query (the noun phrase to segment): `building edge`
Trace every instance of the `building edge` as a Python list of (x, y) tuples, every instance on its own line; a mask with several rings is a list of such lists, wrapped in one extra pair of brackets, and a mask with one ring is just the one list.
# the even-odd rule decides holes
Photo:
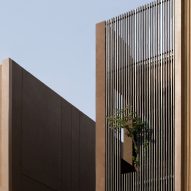
[(0, 103), (1, 107), (0, 114), (0, 191), (8, 191), (12, 190), (11, 185), (11, 168), (9, 164), (10, 164), (11, 160), (11, 137), (10, 139), (11, 131), (11, 101), (12, 93), (11, 95), (12, 83), (12, 74), (11, 76), (12, 70), (12, 61), (9, 57), (8, 59), (4, 60), (0, 66)]
[(181, 161), (182, 159), (181, 165), (182, 173), (181, 171), (182, 190), (185, 191), (190, 191), (191, 189), (191, 129), (190, 131), (191, 123), (191, 70), (191, 65), (190, 67), (191, 59), (191, 39), (190, 35), (191, 27), (191, 5), (190, 0), (182, 0), (184, 1), (180, 1), (182, 5), (181, 6), (182, 13), (181, 14), (182, 21), (181, 19), (182, 26), (181, 43), (182, 56), (181, 54), (182, 61), (181, 59), (182, 67), (182, 116), (181, 114), (182, 120), (182, 148), (181, 157), (182, 155)]
[(105, 191), (105, 22), (101, 22), (96, 25), (96, 191)]

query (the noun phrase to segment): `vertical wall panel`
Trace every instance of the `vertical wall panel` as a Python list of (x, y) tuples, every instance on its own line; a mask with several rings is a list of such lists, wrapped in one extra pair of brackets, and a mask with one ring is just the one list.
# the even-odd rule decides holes
[[(180, 76), (182, 80), (181, 88), (182, 92), (182, 103), (181, 101), (182, 107), (182, 124), (181, 122), (182, 128), (181, 127), (182, 137), (182, 148), (181, 146), (182, 152), (182, 156), (175, 165), (180, 165), (180, 160), (181, 162), (181, 167), (182, 173), (180, 178), (180, 175), (178, 180), (179, 182), (181, 177), (181, 179), (182, 185), (181, 189), (186, 191), (190, 191), (191, 189), (191, 128), (190, 130), (191, 124), (191, 65), (190, 67), (191, 59), (191, 7), (191, 3), (189, 0), (181, 1), (176, 0), (176, 6), (175, 4), (176, 11), (179, 15), (181, 13), (182, 17), (181, 18), (177, 16), (176, 16), (178, 21), (181, 22), (181, 25), (175, 24), (177, 28), (176, 36), (180, 37), (176, 40), (176, 44), (175, 48), (178, 53), (176, 62), (179, 64), (176, 71), (174, 72), (178, 72), (179, 67), (181, 66), (182, 76)], [(181, 11), (180, 8), (180, 4), (181, 6)], [(181, 42), (181, 47), (180, 45)], [(181, 98), (176, 98), (179, 99)], [(178, 132), (177, 135), (178, 137)]]
[(89, 125), (90, 131), (90, 144), (89, 142), (90, 150), (90, 158), (91, 156), (90, 163), (90, 168), (89, 166), (90, 174), (90, 191), (95, 191), (95, 188), (96, 184), (95, 185), (96, 178), (95, 180), (96, 176), (96, 173), (95, 168), (96, 170), (95, 163), (95, 156), (96, 158), (95, 151), (95, 123), (94, 121), (90, 121), (90, 127)]
[(0, 73), (1, 71), (0, 78), (0, 88), (1, 93), (0, 98), (0, 104), (1, 108), (0, 113), (0, 160), (0, 191), (8, 190), (12, 188), (10, 184), (11, 180), (11, 176), (10, 171), (11, 173), (11, 168), (9, 165), (10, 152), (9, 151), (10, 147), (9, 142), (10, 144), (11, 139), (9, 136), (11, 128), (11, 113), (9, 112), (11, 108), (11, 89), (12, 85), (11, 81), (11, 71), (12, 71), (11, 67), (11, 63), (10, 59), (8, 59), (4, 61), (0, 67)]
[[(105, 141), (107, 138), (105, 135), (105, 104), (106, 106), (105, 97), (105, 87), (106, 89), (105, 83), (103, 83), (105, 80), (105, 48), (106, 44), (105, 37), (105, 22), (103, 22), (96, 25), (96, 77), (96, 127), (96, 191), (104, 191), (106, 186), (105, 177), (106, 173), (105, 168), (105, 153), (106, 155), (105, 148)], [(110, 36), (112, 39), (113, 37)]]
[[(89, 142), (90, 144), (90, 134), (91, 130), (89, 126), (89, 123), (91, 123), (87, 120), (85, 118), (82, 114), (80, 117), (80, 165), (80, 189), (78, 190), (83, 191), (89, 191), (91, 186), (89, 180), (87, 183), (86, 180), (90, 178), (90, 170), (91, 158), (89, 154), (90, 153), (91, 153), (90, 147), (91, 149)], [(84, 182), (86, 182), (85, 185)]]
[(62, 190), (69, 191), (72, 189), (72, 119), (72, 107), (65, 101), (63, 101), (62, 104), (62, 182), (63, 182), (62, 186)]
[(71, 190), (79, 190), (80, 184), (80, 179), (79, 175), (80, 167), (80, 115), (79, 111), (75, 108), (72, 108), (72, 119), (71, 117), (72, 125), (72, 149), (71, 147), (72, 153), (72, 166), (71, 170), (72, 170), (71, 178), (72, 186)]
[(22, 166), (23, 176), (27, 176), (40, 182), (44, 184), (48, 187), (54, 189), (59, 189), (59, 182), (60, 176), (59, 172), (60, 168), (60, 161), (61, 129), (61, 116), (60, 97), (46, 87), (27, 72), (23, 70), (22, 107), (22, 111), (21, 126), (22, 130), (21, 134), (22, 138), (22, 147), (21, 145), (22, 153)]
[(15, 178), (12, 181), (12, 188), (13, 186), (16, 191), (19, 191), (21, 187), (21, 179), (22, 175), (21, 168), (21, 163), (22, 161), (21, 156), (22, 148), (20, 147), (22, 140), (21, 134), (22, 128), (22, 123), (21, 119), (22, 117), (22, 68), (20, 67), (14, 63), (12, 65), (12, 84), (13, 82), (12, 91), (12, 112), (16, 114), (12, 116), (12, 122), (13, 120), (12, 127), (12, 144), (15, 149), (13, 150), (12, 155), (12, 165), (13, 167), (12, 174)]

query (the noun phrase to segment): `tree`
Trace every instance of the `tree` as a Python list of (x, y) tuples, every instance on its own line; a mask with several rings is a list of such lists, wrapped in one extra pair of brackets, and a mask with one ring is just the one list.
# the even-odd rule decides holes
[(128, 108), (130, 107), (127, 107), (123, 109), (119, 109), (114, 112), (114, 115), (107, 117), (108, 123), (110, 128), (119, 129), (123, 128), (126, 129), (126, 135), (132, 139), (133, 147), (133, 151), (132, 158), (133, 164), (135, 167), (139, 167), (140, 165), (140, 149), (142, 145), (145, 152), (149, 144), (150, 138), (150, 131), (148, 127), (144, 121), (138, 116), (136, 112), (131, 112), (133, 111)]

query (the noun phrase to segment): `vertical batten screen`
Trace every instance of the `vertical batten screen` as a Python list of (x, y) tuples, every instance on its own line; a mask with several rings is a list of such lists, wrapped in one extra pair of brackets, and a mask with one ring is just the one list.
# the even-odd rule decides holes
[(112, 116), (117, 109), (121, 109), (127, 106), (131, 106), (134, 111), (147, 123), (151, 134), (151, 139), (148, 147), (145, 152), (141, 147), (141, 154), (140, 167), (139, 171), (125, 174), (121, 174), (121, 149), (122, 131), (110, 129), (106, 120), (106, 191), (159, 191), (174, 191), (174, 58), (174, 17), (173, 0), (164, 0), (152, 3), (109, 20), (106, 23), (106, 81), (106, 116)]

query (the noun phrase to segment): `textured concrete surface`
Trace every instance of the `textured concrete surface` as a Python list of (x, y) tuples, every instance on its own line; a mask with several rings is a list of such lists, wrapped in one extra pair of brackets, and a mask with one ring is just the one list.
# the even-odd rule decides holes
[(10, 106), (11, 102), (10, 97), (11, 99), (10, 90), (10, 74), (11, 70), (10, 65), (10, 60), (8, 59), (4, 61), (3, 61), (1, 65), (0, 66), (0, 191), (9, 191), (10, 170), (9, 165), (9, 154), (10, 156), (9, 150), (9, 146), (10, 140), (9, 136), (10, 132)]
[(105, 22), (104, 22), (97, 24), (96, 29), (96, 191), (104, 191), (105, 189)]
[(181, 74), (182, 68), (181, 61), (182, 57), (181, 53), (181, 49), (182, 37), (181, 39), (182, 32), (182, 28), (181, 5), (182, 1), (180, 0), (176, 0), (174, 1), (175, 7), (175, 54), (175, 107), (175, 149), (175, 191), (182, 191), (181, 184), (181, 156), (182, 158), (181, 151), (181, 126), (182, 120), (181, 116), (182, 102), (182, 85), (181, 87), (182, 82), (182, 78)]
[[(33, 76), (10, 59), (8, 65), (12, 68), (10, 72), (9, 67), (1, 73), (6, 79), (10, 79), (10, 84), (8, 87), (7, 80), (5, 86), (2, 92), (2, 101), (4, 105), (0, 108), (5, 108), (1, 114), (1, 122), (3, 129), (4, 136), (0, 136), (5, 140), (1, 141), (1, 163), (4, 162), (0, 169), (3, 174), (0, 179), (3, 186), (0, 191), (56, 191), (54, 190), (63, 191), (95, 191), (95, 122), (88, 117), (53, 91)], [(11, 107), (7, 104), (11, 102)], [(9, 93), (10, 96), (4, 95)], [(2, 172), (2, 166), (4, 167)]]
[[(178, 119), (182, 118), (181, 119), (181, 127), (179, 124), (179, 129), (176, 136), (177, 140), (181, 141), (181, 150), (177, 146), (177, 150), (176, 161), (177, 159), (176, 167), (178, 167), (177, 173), (179, 180), (177, 180), (177, 185), (182, 187), (178, 189), (184, 191), (191, 191), (191, 77), (190, 79), (191, 73), (191, 69), (190, 65), (191, 61), (191, 37), (190, 33), (191, 29), (191, 4), (190, 0), (185, 0), (181, 1), (176, 0), (177, 5), (176, 9), (180, 11), (180, 6), (182, 7), (181, 12), (182, 10), (181, 17), (181, 27), (178, 23), (175, 23), (176, 27), (175, 28), (179, 29), (176, 33), (177, 49), (175, 50), (179, 51), (177, 56), (177, 60), (179, 65), (181, 61), (181, 71), (180, 70), (178, 74), (178, 68), (176, 74), (182, 75), (181, 78), (181, 97), (179, 93), (177, 98), (182, 100), (181, 104), (177, 109), (177, 111), (181, 105), (181, 110), (176, 114), (179, 114)], [(180, 18), (177, 18), (177, 21), (180, 22)], [(181, 135), (181, 139), (177, 139), (180, 137)], [(180, 32), (180, 27), (182, 28)], [(181, 50), (179, 49), (181, 45)], [(181, 180), (181, 186), (179, 182), (180, 182)], [(179, 153), (180, 153), (181, 152), (181, 157)]]

